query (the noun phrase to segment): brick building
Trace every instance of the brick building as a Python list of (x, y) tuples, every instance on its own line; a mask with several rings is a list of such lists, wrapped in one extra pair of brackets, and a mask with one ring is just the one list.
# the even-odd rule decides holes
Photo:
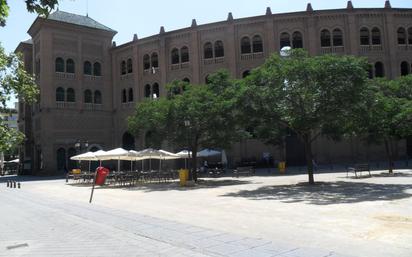
[[(28, 136), (20, 159), (25, 160), (27, 173), (38, 174), (55, 174), (74, 165), (68, 159), (78, 151), (75, 147), (75, 142), (88, 142), (87, 150), (107, 149), (118, 147), (141, 149), (145, 147), (144, 135), (135, 137), (127, 132), (126, 118), (133, 113), (135, 104), (145, 98), (164, 96), (166, 84), (174, 80), (185, 80), (197, 84), (203, 84), (209, 74), (223, 68), (228, 70), (234, 78), (243, 78), (252, 69), (262, 64), (267, 57), (288, 45), (297, 48), (304, 48), (312, 55), (331, 54), (342, 55), (346, 54), (366, 57), (372, 65), (370, 77), (394, 77), (411, 73), (412, 55), (412, 9), (392, 8), (388, 0), (382, 8), (354, 8), (350, 0), (345, 9), (324, 10), (316, 11), (308, 4), (306, 11), (290, 13), (272, 14), (269, 7), (265, 15), (235, 20), (230, 12), (226, 21), (200, 25), (194, 19), (190, 27), (168, 32), (161, 27), (159, 34), (141, 39), (134, 35), (133, 40), (118, 47), (112, 39), (116, 32), (88, 17), (57, 11), (46, 18), (38, 17), (29, 29), (30, 40), (20, 43), (16, 50), (23, 53), (27, 70), (35, 74), (40, 88), (40, 100), (33, 107), (20, 102), (19, 128)], [(343, 142), (332, 142), (322, 138), (315, 142), (313, 150), (319, 163), (342, 162), (380, 159), (384, 154), (383, 147), (366, 145), (354, 139)], [(232, 163), (246, 158), (259, 160), (264, 152), (270, 152), (275, 159), (279, 158), (279, 149), (253, 140), (238, 142), (228, 152)], [(295, 137), (290, 136), (287, 140), (286, 156), (288, 164), (302, 164), (304, 159), (303, 149)], [(398, 158), (406, 157), (407, 143), (401, 142), (398, 148)]]

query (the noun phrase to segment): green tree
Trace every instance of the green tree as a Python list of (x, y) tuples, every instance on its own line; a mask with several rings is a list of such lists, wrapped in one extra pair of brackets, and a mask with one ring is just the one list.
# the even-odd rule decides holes
[[(21, 56), (14, 54), (7, 54), (4, 50), (0, 42), (0, 112), (7, 112), (6, 103), (10, 100), (12, 95), (17, 95), (22, 101), (31, 102), (36, 99), (38, 93), (38, 89), (32, 76), (25, 71)], [(20, 133), (7, 127), (0, 119), (0, 152), (8, 151), (22, 141), (24, 136)], [(54, 8), (57, 3), (57, 0), (25, 0), (28, 12), (35, 12), (41, 15), (46, 15)], [(9, 11), (9, 7), (6, 0), (0, 0), (0, 26), (5, 26)]]
[(230, 80), (228, 73), (224, 71), (219, 72), (210, 76), (208, 85), (191, 85), (184, 82), (175, 81), (168, 86), (169, 96), (165, 99), (159, 99), (152, 101), (147, 101), (137, 105), (135, 115), (129, 118), (128, 122), (129, 126), (129, 130), (138, 135), (142, 131), (155, 130), (158, 136), (179, 148), (188, 148), (192, 153), (192, 170), (190, 173), (190, 177), (197, 182), (196, 166), (197, 168), (197, 153), (201, 147), (212, 148), (224, 148), (228, 146), (239, 137), (238, 129), (236, 120), (235, 109), (236, 98), (234, 94), (237, 92), (234, 81)]
[(378, 143), (384, 143), (389, 167), (389, 173), (393, 173), (393, 165), (395, 154), (395, 149), (394, 145), (401, 139), (412, 135), (412, 75), (408, 75), (395, 80), (381, 79), (376, 79), (369, 81), (367, 90), (364, 95), (364, 99), (359, 106), (358, 117), (357, 121), (352, 125), (359, 136), (364, 137), (367, 142)]
[(304, 144), (308, 174), (309, 183), (314, 185), (312, 143), (321, 135), (336, 139), (345, 133), (348, 123), (352, 118), (352, 112), (356, 104), (360, 100), (365, 87), (367, 63), (364, 59), (348, 56), (341, 56), (327, 55), (311, 57), (303, 50), (292, 50), (289, 57), (280, 58), (276, 53), (268, 59), (263, 66), (256, 69), (244, 80), (239, 100), (247, 120), (250, 116), (253, 123), (249, 125), (257, 136), (271, 142), (281, 142), (286, 131), (293, 131)]

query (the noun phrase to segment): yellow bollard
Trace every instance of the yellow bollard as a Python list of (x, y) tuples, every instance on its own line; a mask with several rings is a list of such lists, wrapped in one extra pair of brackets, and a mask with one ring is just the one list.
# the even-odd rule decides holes
[(180, 169), (179, 172), (180, 185), (181, 187), (186, 186), (187, 180), (188, 182), (189, 174), (189, 170), (187, 169)]
[(282, 161), (284, 162), (279, 162), (278, 167), (279, 171), (281, 174), (285, 174), (286, 168), (286, 162)]

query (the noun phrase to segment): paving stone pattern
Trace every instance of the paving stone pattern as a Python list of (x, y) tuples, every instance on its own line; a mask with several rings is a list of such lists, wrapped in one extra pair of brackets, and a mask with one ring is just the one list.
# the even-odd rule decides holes
[(213, 230), (156, 218), (135, 213), (98, 206), (86, 203), (48, 198), (26, 192), (22, 189), (8, 189), (4, 184), (0, 184), (0, 257), (28, 256), (33, 257), (71, 257), (142, 256), (146, 257), (161, 256), (177, 257), (182, 256), (200, 256), (267, 257), (271, 256), (290, 257), (346, 257), (336, 253), (320, 249), (311, 249), (282, 244), (263, 239), (249, 238)]

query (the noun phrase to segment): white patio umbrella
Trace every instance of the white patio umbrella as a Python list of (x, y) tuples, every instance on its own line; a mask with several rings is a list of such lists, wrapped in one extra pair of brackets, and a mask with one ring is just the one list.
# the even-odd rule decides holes
[(214, 150), (210, 149), (204, 149), (198, 152), (197, 153), (197, 157), (209, 157), (214, 156), (221, 155), (221, 152), (219, 151)]
[(91, 152), (87, 152), (79, 155), (73, 156), (69, 159), (79, 161), (79, 162), (84, 161), (89, 161), (89, 171), (90, 173), (91, 165), (91, 161), (96, 161), (97, 159), (95, 155), (95, 153)]
[(117, 148), (109, 151), (100, 153), (96, 152), (95, 155), (96, 156), (98, 160), (117, 160), (118, 162), (118, 171), (120, 171), (120, 160), (122, 160), (122, 158), (126, 158), (127, 155), (128, 157), (129, 151), (126, 150), (122, 148)]
[(184, 158), (185, 160), (185, 169), (187, 169), (187, 159), (190, 159), (192, 155), (192, 152), (187, 150), (183, 150), (181, 151), (177, 153), (175, 153), (181, 157), (179, 158)]
[(18, 159), (13, 159), (15, 160), (11, 160), (7, 162), (4, 163), (19, 163), (20, 160)]

